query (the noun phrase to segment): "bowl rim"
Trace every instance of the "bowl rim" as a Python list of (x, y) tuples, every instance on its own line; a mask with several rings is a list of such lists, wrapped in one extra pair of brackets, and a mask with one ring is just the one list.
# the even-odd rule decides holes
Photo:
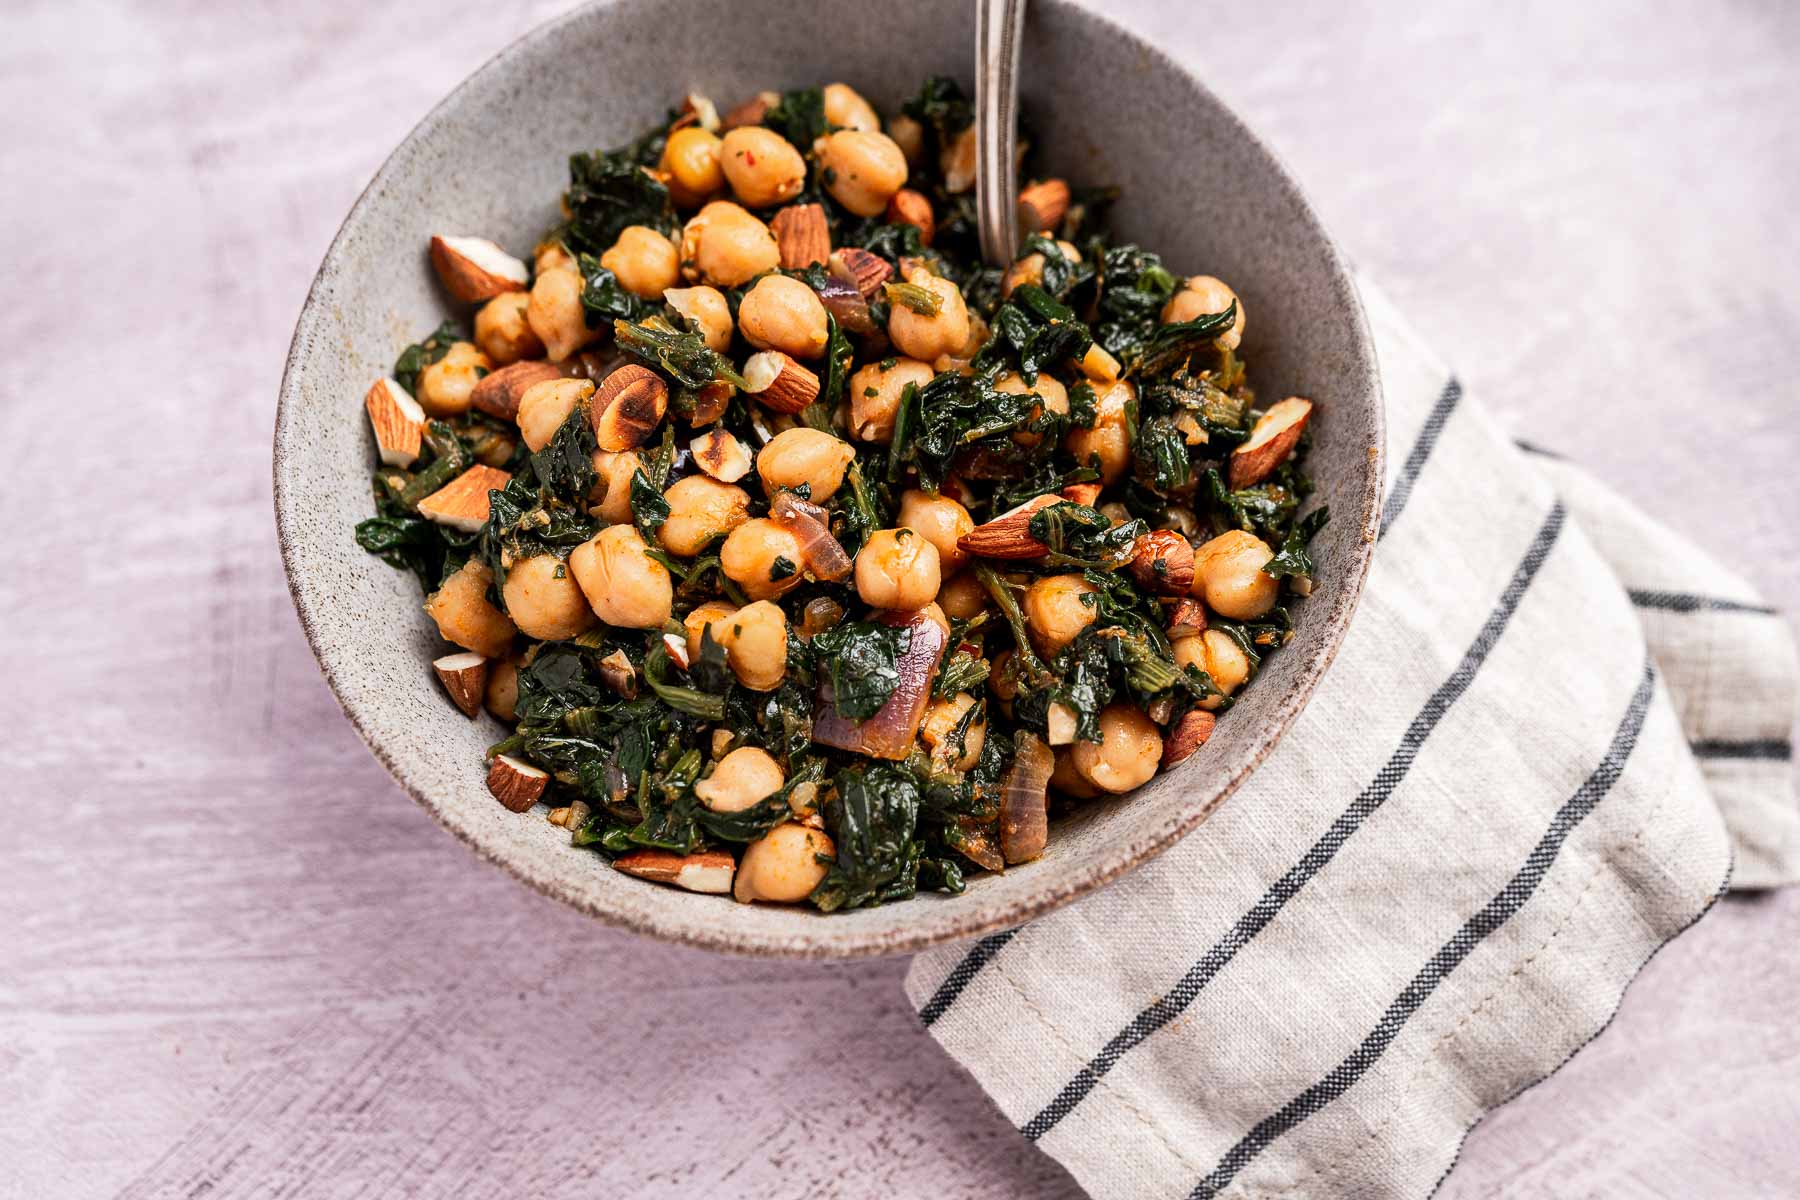
[(744, 956), (820, 959), (859, 958), (918, 952), (1016, 927), (1090, 893), (1150, 861), (1199, 826), (1260, 767), (1303, 710), (1342, 646), (1372, 563), (1379, 526), (1387, 450), (1386, 408), (1378, 358), (1352, 271), (1287, 163), (1205, 81), (1158, 46), (1098, 9), (1066, 0), (1042, 0), (1049, 6), (1070, 8), (1133, 45), (1155, 65), (1177, 74), (1220, 111), (1230, 132), (1268, 157), (1277, 186), (1317, 230), (1332, 274), (1333, 299), (1349, 316), (1353, 343), (1367, 369), (1373, 393), (1370, 426), (1371, 453), (1358, 496), (1333, 497), (1334, 507), (1355, 500), (1361, 525), (1347, 542), (1354, 554), (1342, 586), (1332, 593), (1321, 637), (1251, 744), (1251, 752), (1202, 805), (1171, 808), (1159, 825), (1109, 858), (1046, 876), (1034, 890), (993, 912), (952, 899), (896, 933), (822, 926), (806, 935), (770, 935), (682, 917), (674, 905), (620, 911), (564, 891), (549, 876), (526, 868), (449, 818), (443, 803), (421, 787), (364, 724), (321, 647), (312, 601), (302, 580), (300, 552), (288, 522), (293, 496), (283, 476), (293, 438), (292, 414), (300, 405), (301, 362), (322, 319), (322, 295), (344, 252), (346, 238), (365, 206), (383, 189), (403, 151), (422, 134), (440, 125), (463, 93), (520, 51), (561, 34), (564, 29), (619, 0), (591, 0), (531, 28), (491, 56), (447, 93), (397, 143), (345, 213), (308, 288), (286, 356), (276, 411), (272, 458), (273, 504), (286, 584), (309, 647), (338, 705), (365, 745), (412, 800), (478, 855), (545, 896), (612, 926), (659, 939)]

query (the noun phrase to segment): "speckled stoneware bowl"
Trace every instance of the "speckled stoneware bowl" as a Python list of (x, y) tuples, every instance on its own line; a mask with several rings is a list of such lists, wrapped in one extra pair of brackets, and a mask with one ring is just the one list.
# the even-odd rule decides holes
[(971, 80), (973, 13), (964, 0), (796, 5), (790, 0), (627, 0), (583, 9), (536, 30), (488, 63), (425, 118), (391, 156), (352, 210), (325, 258), (297, 326), (282, 388), (273, 453), (281, 545), (298, 613), (325, 674), (352, 723), (408, 793), (469, 845), (537, 889), (612, 924), (690, 944), (738, 952), (831, 957), (907, 951), (1018, 924), (1115, 879), (1195, 828), (1263, 759), (1303, 706), (1340, 644), (1369, 564), (1378, 514), (1383, 418), (1374, 353), (1347, 269), (1294, 182), (1260, 141), (1185, 69), (1106, 19), (1061, 0), (1034, 0), (1024, 47), (1024, 104), (1049, 170), (1078, 182), (1119, 184), (1116, 231), (1155, 249), (1179, 272), (1217, 274), (1238, 289), (1249, 317), (1246, 351), (1253, 383), (1266, 398), (1301, 393), (1319, 402), (1310, 468), (1334, 517), (1315, 545), (1321, 567), (1315, 596), (1297, 607), (1297, 637), (1270, 663), (1199, 755), (1127, 798), (1092, 803), (1054, 827), (1045, 857), (997, 876), (973, 878), (967, 892), (833, 915), (685, 893), (621, 875), (541, 816), (507, 812), (485, 791), (482, 752), (502, 731), (489, 717), (471, 723), (447, 702), (428, 665), (443, 651), (411, 575), (392, 570), (355, 546), (351, 527), (369, 513), (373, 445), (361, 398), (403, 347), (455, 310), (436, 283), (425, 252), (432, 233), (488, 235), (522, 255), (556, 219), (570, 151), (620, 143), (654, 122), (690, 87), (728, 105), (758, 90), (847, 80), (890, 114), (929, 71)]

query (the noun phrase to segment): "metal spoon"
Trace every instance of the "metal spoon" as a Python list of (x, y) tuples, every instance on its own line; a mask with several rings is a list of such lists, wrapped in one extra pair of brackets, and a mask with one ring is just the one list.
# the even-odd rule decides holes
[(975, 99), (977, 151), (977, 213), (982, 255), (990, 266), (1003, 267), (1010, 263), (1018, 246), (1017, 219), (1017, 185), (1015, 165), (1021, 36), (1027, 0), (977, 0)]

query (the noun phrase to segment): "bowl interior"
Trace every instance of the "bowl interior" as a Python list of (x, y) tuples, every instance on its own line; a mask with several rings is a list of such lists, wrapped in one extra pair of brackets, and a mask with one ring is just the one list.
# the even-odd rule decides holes
[(970, 81), (972, 13), (961, 0), (808, 6), (803, 19), (788, 0), (626, 0), (573, 12), (511, 46), (454, 92), (398, 147), (351, 212), (326, 258), (298, 324), (282, 392), (275, 442), (276, 505), (286, 563), (300, 617), (331, 685), (360, 733), (410, 794), (472, 846), (537, 888), (610, 922), (681, 941), (742, 952), (841, 955), (902, 951), (1015, 924), (1119, 875), (1199, 823), (1265, 754), (1296, 714), (1336, 648), (1367, 567), (1378, 503), (1382, 423), (1375, 363), (1353, 287), (1340, 260), (1291, 179), (1244, 125), (1177, 65), (1102, 18), (1058, 0), (1034, 3), (1024, 50), (1025, 108), (1047, 172), (1122, 188), (1114, 229), (1159, 251), (1177, 272), (1218, 274), (1239, 292), (1249, 318), (1245, 348), (1253, 383), (1264, 397), (1303, 393), (1320, 404), (1310, 465), (1335, 517), (1316, 543), (1321, 570), (1315, 597), (1297, 607), (1297, 637), (1277, 655), (1199, 755), (1125, 800), (1096, 802), (1058, 824), (1042, 860), (972, 882), (967, 893), (824, 917), (807, 910), (737, 905), (625, 878), (538, 816), (507, 813), (485, 791), (480, 755), (501, 729), (487, 717), (471, 724), (442, 699), (427, 664), (442, 649), (411, 576), (389, 568), (355, 546), (351, 527), (368, 514), (372, 440), (360, 404), (370, 381), (388, 372), (398, 350), (456, 310), (436, 284), (424, 250), (432, 233), (484, 234), (523, 255), (556, 219), (570, 151), (619, 144), (656, 120), (690, 87), (728, 105), (758, 90), (846, 80), (890, 114), (929, 71)]

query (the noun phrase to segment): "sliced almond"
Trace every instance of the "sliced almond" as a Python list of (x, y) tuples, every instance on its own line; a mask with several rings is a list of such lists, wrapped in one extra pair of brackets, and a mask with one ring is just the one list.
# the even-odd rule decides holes
[(1078, 364), (1079, 369), (1090, 379), (1096, 382), (1109, 383), (1117, 381), (1121, 372), (1121, 366), (1116, 358), (1096, 342), (1092, 344)]
[(786, 269), (802, 269), (816, 263), (827, 263), (831, 253), (830, 235), (824, 208), (819, 204), (794, 204), (779, 210), (769, 224), (777, 240), (780, 265)]
[(1022, 233), (1053, 232), (1061, 225), (1070, 205), (1071, 195), (1069, 185), (1063, 179), (1050, 179), (1031, 183), (1020, 191), (1018, 202), (1019, 223)]
[(958, 539), (957, 546), (966, 552), (980, 557), (1002, 559), (1027, 559), (1043, 557), (1048, 551), (1048, 546), (1030, 535), (1029, 526), (1032, 515), (1051, 505), (1062, 502), (1062, 497), (1052, 494), (1037, 497), (972, 530)]
[(1165, 770), (1177, 765), (1189, 757), (1209, 739), (1216, 722), (1215, 713), (1200, 709), (1192, 709), (1181, 717), (1169, 730), (1164, 740), (1161, 764)]
[(1139, 536), (1134, 543), (1130, 568), (1133, 578), (1141, 588), (1156, 595), (1177, 597), (1186, 596), (1192, 587), (1195, 575), (1195, 556), (1192, 546), (1180, 533), (1167, 529), (1151, 531)]
[(1169, 609), (1166, 633), (1171, 642), (1203, 634), (1207, 628), (1207, 620), (1204, 607), (1198, 600), (1182, 598)]
[(638, 364), (626, 364), (616, 369), (601, 382), (590, 401), (590, 411), (597, 444), (601, 450), (616, 453), (634, 449), (644, 444), (665, 413), (669, 396), (667, 384), (653, 370)]
[(492, 762), (487, 781), (488, 789), (505, 807), (514, 812), (526, 812), (543, 794), (550, 779), (547, 773), (522, 761), (507, 755), (497, 755)]
[(930, 201), (922, 192), (904, 187), (891, 197), (887, 206), (886, 219), (890, 224), (909, 224), (919, 229), (921, 244), (930, 246), (935, 234), (935, 218)]
[(762, 405), (776, 412), (796, 414), (808, 407), (819, 394), (819, 380), (817, 375), (782, 351), (768, 350), (756, 353), (747, 360), (742, 373), (747, 385), (746, 391), (754, 395)]
[(667, 851), (646, 849), (628, 852), (613, 861), (614, 868), (639, 878), (673, 885), (692, 892), (707, 894), (728, 894), (731, 889), (737, 865), (731, 854), (721, 850), (711, 850), (689, 855), (682, 855)]
[(442, 488), (420, 501), (418, 508), (420, 514), (437, 523), (468, 533), (478, 533), (489, 516), (489, 492), (504, 488), (512, 478), (506, 471), (482, 465), (475, 465)]
[(464, 652), (441, 657), (433, 661), (434, 671), (455, 704), (467, 717), (474, 718), (480, 710), (485, 693), (488, 671), (488, 659), (474, 652)]
[(672, 633), (666, 633), (661, 636), (663, 644), (671, 660), (684, 671), (690, 667), (691, 663), (685, 636)]
[(725, 429), (715, 426), (706, 433), (692, 440), (689, 448), (695, 462), (708, 476), (725, 483), (734, 483), (748, 474), (754, 463), (754, 456), (745, 444)]
[(525, 391), (535, 384), (563, 377), (563, 372), (549, 363), (540, 361), (520, 361), (491, 371), (476, 383), (470, 394), (471, 405), (480, 411), (505, 420), (516, 420), (519, 404)]
[(638, 692), (638, 680), (636, 668), (624, 651), (620, 648), (600, 659), (599, 672), (603, 681), (614, 693), (627, 700), (634, 699)]
[(865, 300), (873, 298), (876, 293), (893, 275), (893, 266), (885, 259), (866, 250), (852, 247), (835, 250), (831, 256), (831, 264), (841, 269), (853, 282)]
[(365, 405), (377, 443), (381, 461), (389, 466), (410, 467), (420, 456), (426, 414), (416, 401), (394, 380), (382, 377), (371, 386), (365, 398)]
[(1089, 482), (1066, 485), (1061, 491), (1062, 498), (1081, 505), (1091, 507), (1097, 499), (1102, 489), (1102, 484)]
[(1047, 712), (1047, 743), (1052, 746), (1072, 744), (1076, 740), (1077, 730), (1077, 715), (1073, 709), (1059, 701), (1054, 701), (1049, 706)]
[(720, 123), (720, 132), (728, 131), (741, 126), (760, 125), (769, 109), (781, 101), (779, 93), (772, 91), (763, 91), (724, 114)]
[(433, 236), (430, 245), (430, 257), (437, 274), (448, 291), (458, 300), (471, 303), (487, 300), (504, 292), (525, 290), (529, 272), (525, 263), (509, 254), (494, 242), (484, 238), (460, 236)]
[(1249, 439), (1233, 450), (1229, 466), (1229, 484), (1233, 490), (1254, 486), (1267, 478), (1292, 454), (1310, 417), (1312, 402), (1298, 397), (1289, 397), (1272, 406), (1257, 422)]

